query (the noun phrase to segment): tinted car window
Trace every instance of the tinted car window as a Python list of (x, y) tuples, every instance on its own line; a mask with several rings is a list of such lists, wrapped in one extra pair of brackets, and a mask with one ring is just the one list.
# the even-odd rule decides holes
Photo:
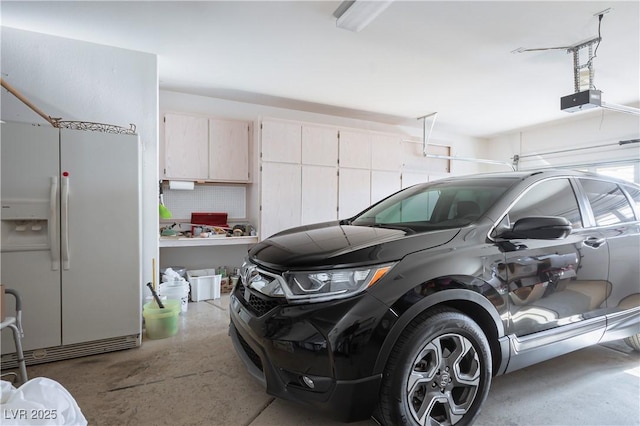
[(632, 207), (624, 194), (615, 183), (608, 182), (591, 179), (580, 179), (581, 183), (586, 193), (592, 209), (597, 226), (603, 226), (632, 221), (635, 219)]
[(419, 192), (387, 207), (375, 215), (375, 223), (401, 223), (423, 221), (430, 221), (432, 215), (436, 204), (440, 196), (439, 191), (426, 191)]
[(564, 217), (571, 222), (573, 228), (582, 228), (582, 223), (581, 216), (573, 189), (568, 179), (554, 179), (542, 182), (530, 188), (516, 203), (509, 212), (509, 220), (513, 223), (522, 218), (534, 216), (557, 216)]
[(464, 226), (469, 224), (480, 217), (511, 186), (517, 181), (513, 179), (493, 179), (491, 180), (474, 180), (449, 182), (441, 181), (423, 185), (418, 185), (396, 194), (367, 210), (353, 220), (350, 224), (365, 226), (401, 226), (418, 232)]

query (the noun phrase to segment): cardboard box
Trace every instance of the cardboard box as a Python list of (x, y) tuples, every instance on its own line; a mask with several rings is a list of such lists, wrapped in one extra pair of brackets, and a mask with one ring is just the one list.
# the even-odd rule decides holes
[(225, 277), (221, 279), (220, 288), (220, 292), (224, 294), (232, 292), (233, 286), (232, 282), (229, 277)]

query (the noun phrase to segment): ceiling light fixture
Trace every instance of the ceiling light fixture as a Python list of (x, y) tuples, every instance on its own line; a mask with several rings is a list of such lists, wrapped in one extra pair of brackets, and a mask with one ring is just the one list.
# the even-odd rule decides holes
[(336, 19), (336, 27), (354, 32), (358, 32), (365, 28), (370, 23), (382, 12), (390, 5), (393, 0), (351, 0), (349, 1), (343, 1), (338, 8), (334, 11), (333, 15)]

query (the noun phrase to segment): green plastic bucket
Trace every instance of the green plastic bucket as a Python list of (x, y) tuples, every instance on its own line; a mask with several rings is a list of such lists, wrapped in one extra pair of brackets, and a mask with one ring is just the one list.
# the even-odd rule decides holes
[(159, 308), (155, 301), (147, 303), (143, 306), (143, 316), (145, 320), (146, 336), (151, 339), (160, 339), (172, 336), (178, 333), (178, 316), (181, 310), (181, 300), (169, 300), (163, 301), (164, 308)]

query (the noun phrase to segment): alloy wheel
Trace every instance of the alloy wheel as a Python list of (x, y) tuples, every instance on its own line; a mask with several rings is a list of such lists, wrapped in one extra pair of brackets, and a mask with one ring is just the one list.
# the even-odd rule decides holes
[(470, 408), (478, 392), (480, 384), (481, 367), (478, 353), (470, 340), (459, 334), (452, 333), (439, 336), (425, 344), (414, 359), (412, 368), (406, 382), (406, 391), (409, 410), (416, 422), (421, 425), (453, 425), (460, 421)]

